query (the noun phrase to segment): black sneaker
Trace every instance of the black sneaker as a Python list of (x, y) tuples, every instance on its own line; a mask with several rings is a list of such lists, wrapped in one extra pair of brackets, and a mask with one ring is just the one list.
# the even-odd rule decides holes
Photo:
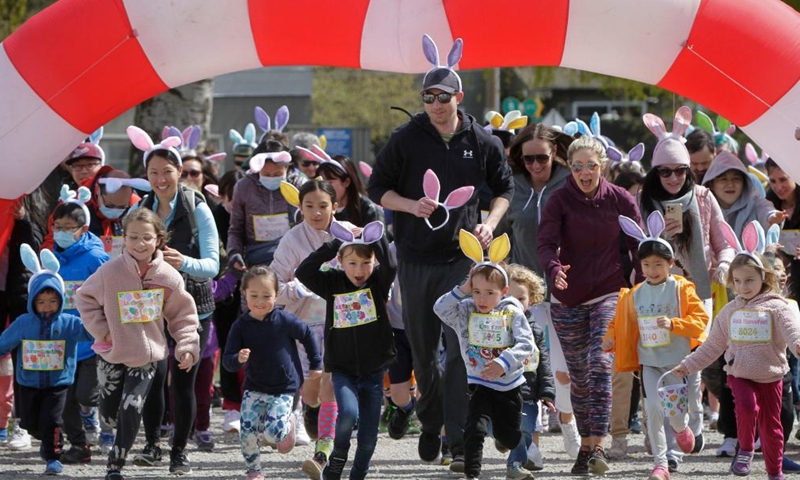
[(581, 447), (575, 462), (571, 470), (571, 475), (588, 475), (589, 471), (589, 460), (592, 455), (592, 451), (587, 447)]
[(144, 448), (141, 454), (136, 455), (133, 460), (133, 464), (137, 466), (155, 466), (162, 461), (162, 452), (160, 446), (149, 443), (147, 443)]
[(701, 453), (704, 448), (704, 437), (702, 433), (702, 432), (695, 436), (695, 444), (693, 449), (691, 452), (692, 454)]
[(668, 469), (669, 473), (673, 473), (678, 472), (679, 468), (679, 465), (677, 460), (673, 458), (668, 458)]
[(320, 407), (313, 407), (305, 406), (303, 416), (304, 425), (307, 433), (311, 440), (314, 440), (318, 438), (318, 419), (319, 415)]
[(123, 476), (119, 470), (110, 470), (106, 473), (105, 478), (105, 480), (124, 480)]
[(454, 454), (451, 462), (449, 467), (452, 472), (461, 473), (465, 473), (465, 462), (464, 455), (460, 454)]
[(423, 432), (419, 435), (418, 446), (418, 453), (421, 460), (427, 462), (434, 462), (439, 456), (441, 448), (441, 439), (438, 433)]
[(191, 473), (192, 469), (187, 456), (183, 448), (173, 447), (170, 453), (170, 462), (169, 473), (182, 475)]
[(322, 478), (326, 480), (340, 480), (347, 460), (347, 458), (341, 456), (336, 452), (332, 452), (331, 456), (322, 472)]
[(61, 454), (60, 461), (64, 464), (68, 464), (91, 463), (91, 452), (88, 446), (81, 447), (73, 445), (65, 452)]
[(388, 428), (388, 433), (391, 439), (399, 440), (403, 438), (407, 432), (409, 427), (409, 419), (413, 411), (413, 407), (407, 411), (402, 408), (396, 408), (389, 419)]
[(605, 454), (603, 447), (597, 444), (593, 450), (589, 459), (588, 464), (589, 471), (594, 475), (604, 475), (609, 469), (608, 460)]

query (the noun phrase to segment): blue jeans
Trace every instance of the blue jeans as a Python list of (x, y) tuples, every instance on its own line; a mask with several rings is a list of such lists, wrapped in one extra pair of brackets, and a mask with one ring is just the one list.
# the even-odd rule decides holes
[(359, 376), (353, 376), (336, 372), (332, 373), (333, 388), (338, 407), (338, 414), (333, 451), (331, 457), (346, 459), (349, 451), (352, 431), (358, 420), (357, 448), (350, 474), (350, 479), (362, 479), (366, 477), (371, 459), (376, 447), (380, 415), (383, 398), (383, 380), (385, 368), (374, 372)]
[(524, 401), (522, 407), (521, 431), (522, 435), (519, 443), (515, 448), (510, 451), (507, 464), (510, 468), (515, 461), (524, 467), (528, 460), (527, 451), (533, 441), (532, 436), (535, 430), (539, 412), (537, 402), (529, 401)]

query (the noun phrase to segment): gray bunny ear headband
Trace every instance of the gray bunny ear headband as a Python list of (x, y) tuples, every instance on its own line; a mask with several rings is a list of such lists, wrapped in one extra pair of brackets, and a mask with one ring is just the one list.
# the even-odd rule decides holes
[(665, 246), (673, 257), (674, 251), (670, 244), (664, 239), (660, 237), (665, 228), (664, 218), (661, 212), (656, 210), (648, 216), (647, 224), (649, 235), (645, 235), (645, 233), (633, 219), (622, 215), (619, 216), (619, 222), (622, 229), (627, 235), (639, 240), (639, 246), (646, 242), (656, 242)]
[(344, 247), (355, 244), (368, 245), (378, 242), (382, 238), (384, 231), (384, 227), (383, 223), (377, 220), (369, 223), (364, 227), (360, 238), (355, 238), (354, 234), (344, 225), (335, 220), (331, 224), (330, 233), (336, 238), (342, 241), (339, 251), (341, 251)]

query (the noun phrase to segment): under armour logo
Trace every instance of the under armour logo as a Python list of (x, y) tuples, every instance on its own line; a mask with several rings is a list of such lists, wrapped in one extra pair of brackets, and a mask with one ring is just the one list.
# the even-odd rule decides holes
[(463, 158), (467, 158), (471, 159), (475, 157), (473, 157), (473, 152), (470, 150), (465, 150), (463, 153)]

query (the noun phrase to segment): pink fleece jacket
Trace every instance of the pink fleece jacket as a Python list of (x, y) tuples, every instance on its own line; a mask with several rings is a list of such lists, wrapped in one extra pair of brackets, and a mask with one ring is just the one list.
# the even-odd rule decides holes
[[(706, 341), (691, 354), (684, 359), (682, 363), (691, 372), (699, 371), (708, 366), (724, 352), (726, 365), (724, 368), (727, 373), (736, 377), (762, 383), (774, 382), (782, 379), (789, 369), (785, 353), (788, 345), (795, 353), (800, 346), (800, 321), (792, 311), (783, 297), (774, 293), (765, 293), (757, 295), (748, 301), (739, 296), (725, 306), (714, 320)], [(739, 310), (768, 313), (767, 329), (771, 334), (771, 342), (733, 341), (741, 327), (747, 329), (749, 326), (735, 325), (732, 332), (731, 324), (732, 316)]]
[[(176, 342), (175, 357), (179, 360), (187, 352), (193, 356), (193, 363), (199, 362), (199, 322), (194, 299), (185, 291), (183, 279), (176, 269), (164, 262), (161, 250), (157, 252), (142, 279), (136, 260), (126, 252), (106, 263), (87, 279), (77, 291), (77, 306), (87, 331), (100, 342), (109, 335), (111, 340), (111, 350), (97, 353), (107, 362), (135, 368), (164, 359), (168, 354), (167, 340), (164, 331), (164, 320), (171, 335)], [(159, 303), (162, 310), (158, 316)], [(149, 303), (145, 299), (156, 299)]]
[[(735, 255), (734, 249), (729, 246), (722, 236), (722, 232), (720, 225), (724, 220), (724, 216), (720, 207), (712, 192), (708, 188), (697, 185), (695, 191), (700, 217), (700, 221), (703, 231), (703, 243), (705, 246), (705, 254), (706, 264), (712, 279), (718, 264), (724, 262), (730, 263), (733, 259)], [(680, 253), (676, 252), (677, 255), (686, 267), (689, 263), (689, 259), (684, 259)]]

